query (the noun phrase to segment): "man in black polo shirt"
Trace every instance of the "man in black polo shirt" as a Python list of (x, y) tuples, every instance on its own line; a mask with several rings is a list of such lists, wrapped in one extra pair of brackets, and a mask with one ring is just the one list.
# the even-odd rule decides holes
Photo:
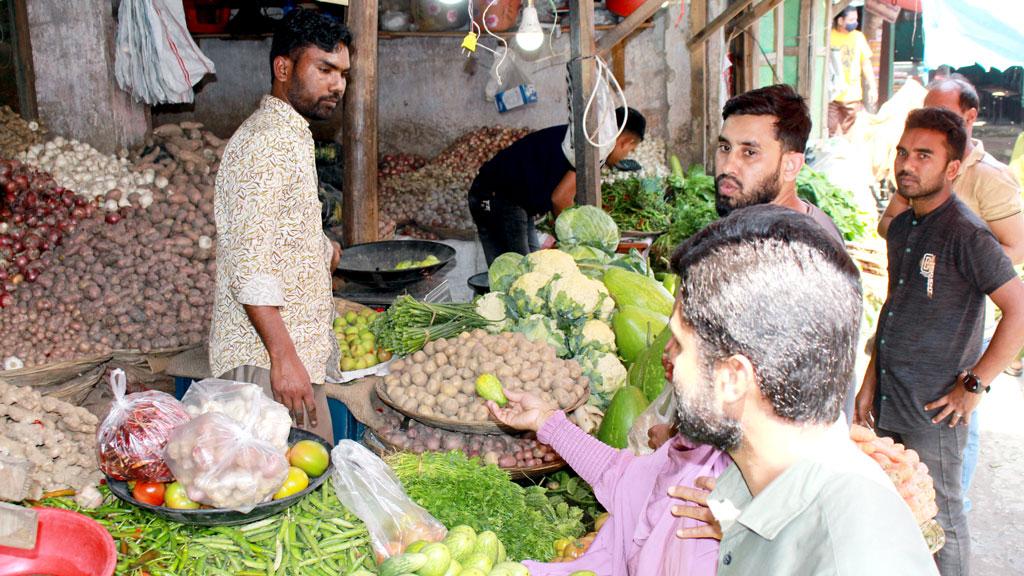
[[(565, 209), (573, 205), (576, 188), (576, 172), (562, 151), (562, 144), (569, 126), (559, 125), (534, 132), (513, 143), (482, 166), (469, 191), (468, 203), (489, 266), (498, 255), (507, 252), (516, 252), (525, 255), (539, 248), (533, 219), (550, 212), (556, 217)], [(605, 162), (610, 166), (614, 166), (627, 157), (645, 137), (646, 121), (642, 114), (634, 109), (618, 108), (616, 112), (617, 125), (621, 126), (625, 116), (625, 126)]]
[[(970, 542), (961, 491), (961, 469), (969, 419), (995, 377), (1011, 362), (1024, 341), (1024, 286), (999, 244), (986, 225), (951, 192), (965, 150), (966, 136), (963, 121), (952, 111), (926, 107), (909, 114), (894, 162), (899, 194), (908, 200), (912, 207), (892, 220), (887, 236), (889, 291), (879, 317), (873, 354), (857, 399), (857, 420), (917, 451), (934, 479), (939, 522), (947, 534), (945, 545), (935, 558), (942, 576), (969, 574)], [(986, 294), (1005, 312), (986, 351), (981, 353), (985, 298)]]

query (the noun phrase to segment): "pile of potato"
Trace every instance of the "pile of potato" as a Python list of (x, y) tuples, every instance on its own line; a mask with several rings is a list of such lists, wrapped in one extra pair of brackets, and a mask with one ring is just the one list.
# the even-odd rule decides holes
[(467, 231), (475, 229), (466, 202), (468, 190), (480, 167), (498, 152), (525, 135), (529, 130), (498, 127), (484, 127), (469, 132), (458, 139), (423, 167), (412, 171), (403, 170), (380, 174), (379, 186), (380, 202), (380, 224), (382, 237), (386, 237), (385, 232), (407, 224)]
[(475, 383), (478, 376), (487, 373), (497, 376), (505, 389), (529, 392), (565, 410), (589, 394), (588, 383), (577, 361), (557, 358), (554, 348), (543, 342), (531, 342), (523, 334), (510, 332), (493, 334), (477, 329), (454, 338), (429, 342), (412, 356), (394, 361), (384, 381), (385, 391), (392, 401), (406, 413), (458, 421), (465, 424), (477, 424), (489, 421), (489, 414), (483, 400), (476, 394)]
[(144, 210), (134, 201), (111, 212), (101, 211), (77, 223), (75, 230), (64, 238), (62, 245), (44, 254), (56, 264), (44, 268), (34, 283), (17, 290), (10, 306), (0, 312), (0, 357), (14, 357), (30, 367), (118, 349), (147, 351), (201, 342), (208, 335), (215, 280), (215, 227), (213, 213), (214, 177), (224, 143), (194, 123), (158, 127), (145, 147), (133, 154), (137, 161), (135, 172), (153, 170), (152, 204)]
[(459, 450), (471, 457), (480, 457), (484, 462), (504, 468), (513, 469), (531, 468), (558, 461), (559, 457), (550, 446), (538, 442), (532, 433), (521, 436), (478, 434), (469, 434), (434, 428), (412, 420), (404, 430), (401, 425), (404, 417), (392, 410), (387, 410), (384, 416), (387, 426), (374, 431), (382, 440), (399, 449), (417, 454), (428, 452)]

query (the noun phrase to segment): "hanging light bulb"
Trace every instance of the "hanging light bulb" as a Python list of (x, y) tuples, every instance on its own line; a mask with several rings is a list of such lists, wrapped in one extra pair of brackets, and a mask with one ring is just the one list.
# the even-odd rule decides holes
[(543, 30), (540, 24), (537, 11), (531, 0), (527, 6), (523, 8), (522, 16), (518, 30), (515, 36), (516, 42), (520, 49), (529, 52), (537, 50), (544, 43), (545, 37)]
[(439, 0), (440, 3), (446, 5), (453, 5), (458, 4), (464, 0)]

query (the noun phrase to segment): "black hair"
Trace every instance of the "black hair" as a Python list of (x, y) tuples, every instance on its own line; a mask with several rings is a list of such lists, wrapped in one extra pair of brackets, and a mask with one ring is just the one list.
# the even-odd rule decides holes
[(834, 29), (837, 25), (839, 19), (844, 18), (851, 12), (857, 12), (856, 8), (851, 6), (847, 6), (847, 7), (838, 12), (834, 17), (832, 24)]
[(914, 129), (926, 129), (942, 133), (945, 137), (946, 147), (949, 161), (956, 160), (962, 160), (966, 149), (967, 136), (964, 122), (960, 116), (946, 108), (928, 107), (912, 110), (906, 119), (905, 132)]
[(270, 54), (270, 63), (273, 77), (273, 64), (276, 57), (285, 56), (297, 61), (299, 51), (310, 46), (315, 46), (327, 52), (334, 52), (340, 44), (351, 46), (352, 36), (347, 27), (331, 16), (313, 10), (295, 9), (286, 14), (277, 25), (273, 36)]
[(784, 84), (778, 84), (742, 93), (728, 100), (722, 110), (723, 121), (733, 115), (769, 115), (775, 117), (775, 138), (781, 141), (783, 151), (803, 153), (811, 130), (811, 118), (806, 102), (791, 86)]
[(973, 108), (980, 111), (980, 100), (977, 92), (974, 86), (961, 74), (954, 74), (948, 77), (937, 78), (928, 84), (927, 88), (929, 91), (934, 90), (948, 90), (952, 89), (957, 91), (959, 97), (958, 102), (961, 112), (966, 112)]
[(682, 244), (671, 257), (672, 268), (680, 277), (681, 319), (696, 332), (703, 362), (717, 362), (738, 354), (747, 357), (753, 365), (761, 393), (770, 403), (777, 416), (796, 423), (832, 423), (839, 417), (853, 374), (862, 308), (859, 271), (841, 245), (807, 215), (776, 205), (757, 205), (738, 210), (706, 227)]
[[(646, 120), (642, 113), (633, 108), (618, 107), (615, 111), (617, 126), (622, 125), (624, 115), (626, 119), (624, 131), (628, 131), (638, 136), (641, 141), (644, 140), (646, 128)], [(628, 109), (628, 115), (625, 113)]]

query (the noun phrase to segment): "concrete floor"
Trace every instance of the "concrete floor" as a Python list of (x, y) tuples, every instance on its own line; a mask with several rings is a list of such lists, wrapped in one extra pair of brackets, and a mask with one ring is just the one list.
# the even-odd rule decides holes
[(981, 448), (977, 472), (969, 495), (974, 506), (968, 517), (972, 543), (972, 575), (977, 576), (1004, 576), (1024, 574), (1024, 490), (1021, 483), (1024, 478), (1024, 428), (1021, 424), (1024, 413), (1024, 380), (1003, 374), (993, 383), (991, 394), (980, 404)]

